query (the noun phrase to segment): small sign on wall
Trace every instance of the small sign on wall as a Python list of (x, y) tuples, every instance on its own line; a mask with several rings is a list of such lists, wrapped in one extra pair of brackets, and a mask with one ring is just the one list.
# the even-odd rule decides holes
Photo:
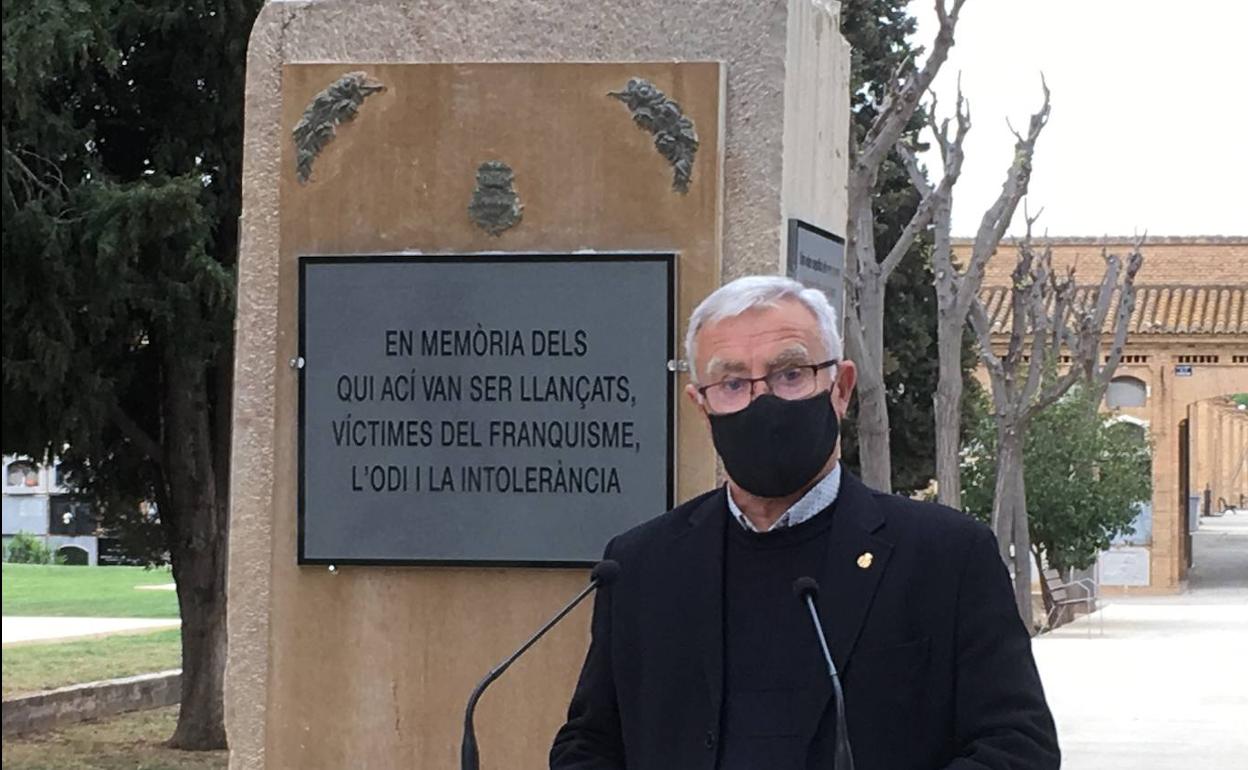
[(838, 323), (844, 319), (845, 240), (841, 237), (798, 219), (788, 219), (787, 275), (809, 287), (820, 289), (825, 293), (836, 312)]
[(1174, 371), (1176, 377), (1191, 377), (1193, 373), (1193, 369), (1192, 365), (1183, 364), (1179, 365), (1176, 365)]

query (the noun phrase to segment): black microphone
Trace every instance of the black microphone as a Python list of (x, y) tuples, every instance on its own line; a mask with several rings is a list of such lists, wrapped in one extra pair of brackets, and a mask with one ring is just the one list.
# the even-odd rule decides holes
[(603, 560), (596, 565), (591, 572), (589, 584), (569, 603), (544, 625), (529, 639), (509, 657), (489, 671), (473, 690), (467, 704), (464, 723), (464, 732), (461, 747), (461, 770), (479, 770), (479, 755), (473, 720), (475, 709), (480, 698), (487, 687), (504, 673), (510, 665), (532, 646), (547, 632), (575, 608), (582, 600), (599, 587), (607, 586), (614, 582), (618, 576), (620, 568), (618, 562), (611, 560)]
[(836, 736), (833, 766), (834, 770), (853, 770), (854, 762), (847, 729), (843, 691), (839, 675), (829, 649), (824, 631), (815, 604), (819, 589), (818, 583), (812, 577), (800, 577), (793, 583), (793, 591), (796, 597), (805, 604), (810, 614), (819, 644), (832, 682), (836, 712)]

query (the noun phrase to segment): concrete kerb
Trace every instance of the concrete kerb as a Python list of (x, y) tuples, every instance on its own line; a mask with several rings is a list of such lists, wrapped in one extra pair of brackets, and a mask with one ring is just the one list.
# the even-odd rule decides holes
[(73, 723), (105, 717), (125, 712), (157, 708), (179, 703), (181, 691), (181, 669), (166, 671), (68, 686), (3, 700), (2, 735), (9, 736), (51, 729)]

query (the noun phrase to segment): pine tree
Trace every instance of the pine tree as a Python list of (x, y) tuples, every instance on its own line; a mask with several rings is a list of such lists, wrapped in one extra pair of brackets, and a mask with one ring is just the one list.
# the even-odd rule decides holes
[(183, 625), (182, 706), (172, 745), (192, 750), (224, 747), (222, 684), (225, 656), (225, 581), (234, 272), (240, 195), (243, 93), (246, 39), (262, 0), (229, 0), (224, 3), (109, 0), (6, 0), (3, 59), (3, 449), (7, 452), (62, 455), (73, 487), (94, 501), (105, 526), (144, 536), (154, 533), (137, 510), (140, 501), (154, 501), (160, 514), (152, 558), (172, 561)]

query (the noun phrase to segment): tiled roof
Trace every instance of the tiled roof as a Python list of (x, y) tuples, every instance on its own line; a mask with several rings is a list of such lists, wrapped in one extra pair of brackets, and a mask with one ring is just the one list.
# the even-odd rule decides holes
[[(1136, 300), (1129, 329), (1131, 334), (1248, 334), (1248, 284), (1230, 285), (1167, 285), (1137, 285)], [(1009, 333), (1011, 321), (1009, 287), (992, 286), (983, 288), (980, 295), (995, 333)], [(1077, 301), (1091, 301), (1099, 287), (1082, 285), (1076, 291)], [(1106, 320), (1107, 331), (1113, 320), (1112, 308)]]

